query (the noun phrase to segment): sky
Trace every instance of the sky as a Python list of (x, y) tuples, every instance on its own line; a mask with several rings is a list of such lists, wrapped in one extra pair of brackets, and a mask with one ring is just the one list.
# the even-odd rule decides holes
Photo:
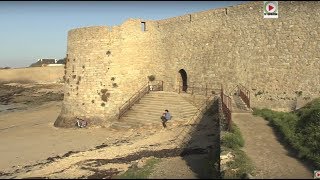
[(110, 26), (119, 25), (129, 18), (134, 18), (148, 20), (159, 20), (196, 12), (224, 7), (232, 6), (248, 2), (249, 1), (0, 1), (0, 67), (10, 67), (14, 68), (23, 67), (27, 67), (41, 58), (49, 58), (60, 59), (64, 58), (67, 50), (67, 32), (71, 29), (88, 26)]

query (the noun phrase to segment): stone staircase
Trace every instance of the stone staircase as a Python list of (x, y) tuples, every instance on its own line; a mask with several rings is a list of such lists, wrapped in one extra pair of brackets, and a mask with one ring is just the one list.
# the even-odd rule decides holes
[[(147, 94), (137, 103), (128, 111), (124, 115), (124, 116), (117, 121), (112, 124), (110, 128), (119, 129), (131, 129), (148, 126), (159, 126), (159, 128), (162, 128), (162, 125), (160, 117), (166, 108), (168, 109), (172, 116), (172, 121), (179, 122), (183, 122), (189, 120), (197, 111), (199, 108), (189, 102), (186, 98), (192, 95), (185, 94), (183, 95), (173, 92), (155, 91), (157, 92), (151, 92)], [(201, 97), (197, 97), (198, 101), (200, 101)], [(189, 101), (192, 100), (192, 97), (189, 97)], [(202, 99), (204, 100), (205, 98), (203, 95)]]
[(247, 107), (247, 106), (243, 101), (240, 96), (236, 95), (233, 95), (232, 98), (233, 99), (232, 104), (232, 113), (247, 113), (252, 111), (251, 109)]

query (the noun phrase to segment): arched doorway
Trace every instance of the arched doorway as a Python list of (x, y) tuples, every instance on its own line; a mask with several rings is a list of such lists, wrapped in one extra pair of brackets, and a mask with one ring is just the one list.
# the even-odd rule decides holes
[(179, 72), (181, 76), (182, 82), (182, 91), (185, 91), (186, 92), (188, 87), (187, 82), (187, 74), (185, 70), (184, 69), (180, 69)]

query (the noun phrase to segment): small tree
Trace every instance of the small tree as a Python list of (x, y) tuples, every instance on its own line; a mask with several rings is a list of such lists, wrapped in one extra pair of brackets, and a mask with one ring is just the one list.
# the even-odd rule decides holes
[(149, 75), (151, 76), (148, 76), (149, 81), (151, 81), (151, 82), (155, 80), (155, 76), (153, 75)]
[(149, 85), (151, 91), (153, 91), (154, 87), (154, 86), (152, 82), (155, 80), (155, 76), (153, 75), (149, 75), (151, 76), (148, 76), (149, 81), (151, 82), (151, 85)]

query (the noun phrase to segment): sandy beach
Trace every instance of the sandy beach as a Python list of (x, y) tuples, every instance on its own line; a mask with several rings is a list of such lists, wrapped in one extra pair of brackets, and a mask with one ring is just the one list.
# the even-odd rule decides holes
[[(0, 131), (1, 135), (0, 142), (0, 157), (1, 161), (0, 168), (0, 178), (29, 178), (33, 177), (52, 178), (110, 178), (129, 169), (133, 164), (142, 162), (155, 156), (163, 160), (159, 163), (150, 177), (164, 177), (163, 171), (171, 172), (168, 177), (192, 178), (207, 177), (212, 175), (209, 173), (197, 172), (200, 168), (195, 168), (204, 162), (208, 162), (208, 147), (213, 148), (215, 144), (217, 132), (217, 123), (211, 123), (215, 120), (210, 116), (204, 117), (204, 121), (196, 127), (202, 129), (194, 132), (190, 140), (190, 145), (185, 149), (181, 149), (181, 143), (178, 137), (186, 136), (178, 133), (189, 133), (185, 129), (194, 126), (191, 124), (187, 125), (178, 121), (169, 123), (167, 129), (163, 129), (159, 120), (159, 126), (147, 126), (136, 129), (123, 130), (108, 128), (86, 128), (82, 129), (76, 127), (67, 129), (54, 127), (53, 124), (60, 112), (62, 101), (62, 84), (2, 84), (0, 96), (2, 108), (0, 114)], [(166, 165), (174, 162), (185, 167), (179, 170), (184, 172), (177, 173)], [(186, 155), (181, 156), (181, 153)], [(203, 124), (210, 124), (209, 126)]]

